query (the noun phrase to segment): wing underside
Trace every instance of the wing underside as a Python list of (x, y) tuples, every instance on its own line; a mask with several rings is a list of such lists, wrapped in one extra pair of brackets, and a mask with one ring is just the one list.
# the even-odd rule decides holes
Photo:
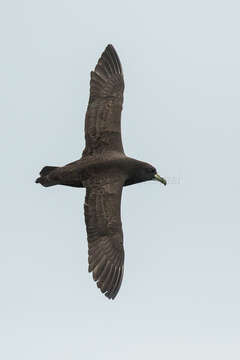
[(112, 45), (108, 45), (98, 62), (95, 69), (91, 74), (90, 89), (90, 95), (85, 122), (85, 135), (86, 145), (83, 153), (83, 157), (95, 156), (102, 155), (113, 152), (124, 154), (121, 137), (121, 115), (123, 100), (124, 83), (121, 65), (118, 55)]
[(102, 178), (101, 184), (87, 184), (85, 204), (84, 206), (88, 240), (88, 248), (89, 272), (92, 272), (93, 278), (96, 282), (102, 293), (111, 299), (115, 298), (120, 288), (122, 280), (124, 268), (124, 260), (123, 237), (120, 212), (122, 187), (122, 182), (109, 178)]

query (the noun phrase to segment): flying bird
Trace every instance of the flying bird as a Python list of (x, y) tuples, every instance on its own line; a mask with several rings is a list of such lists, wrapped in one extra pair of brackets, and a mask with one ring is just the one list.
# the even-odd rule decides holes
[(126, 156), (123, 148), (121, 136), (121, 114), (123, 101), (124, 81), (122, 67), (117, 53), (112, 45), (108, 45), (98, 61), (95, 70), (91, 72), (90, 89), (90, 94), (85, 121), (85, 148), (80, 159), (62, 167), (50, 166), (44, 166), (35, 182), (47, 187), (57, 185), (63, 185), (80, 188), (86, 188), (86, 193), (84, 209), (88, 243), (88, 252), (89, 272), (92, 272), (93, 278), (97, 283), (98, 288), (110, 299), (114, 299), (118, 293), (122, 282), (124, 267), (124, 257), (123, 236), (121, 218), (121, 197), (123, 187), (151, 180), (157, 180), (166, 185), (166, 180), (160, 176), (152, 165)]

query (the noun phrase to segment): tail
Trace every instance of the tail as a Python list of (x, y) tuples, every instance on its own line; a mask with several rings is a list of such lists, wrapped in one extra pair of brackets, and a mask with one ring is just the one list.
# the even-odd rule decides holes
[(55, 185), (57, 184), (55, 180), (49, 179), (48, 175), (54, 170), (58, 168), (59, 167), (51, 166), (44, 166), (40, 172), (40, 177), (37, 178), (35, 182), (40, 184), (46, 187)]
[(45, 168), (44, 166), (40, 172), (40, 176), (45, 176), (49, 174), (49, 173), (55, 169), (57, 169), (57, 167), (53, 166), (45, 166)]

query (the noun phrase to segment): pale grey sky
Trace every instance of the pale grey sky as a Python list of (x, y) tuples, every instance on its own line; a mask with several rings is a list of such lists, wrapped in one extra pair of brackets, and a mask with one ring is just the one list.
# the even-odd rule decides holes
[[(1, 68), (1, 179), (0, 322), (0, 358), (6, 360), (73, 360), (134, 359), (195, 360), (202, 359), (240, 359), (240, 292), (239, 288), (240, 266), (239, 184), (240, 88), (239, 1), (177, 1), (133, 1), (21, 0), (11, 0), (1, 4)], [(84, 120), (89, 91), (89, 74), (108, 42), (114, 45), (122, 62), (125, 79), (125, 96), (122, 127), (125, 152), (130, 156), (152, 163), (170, 182), (166, 188), (153, 181), (126, 188), (123, 193), (122, 212), (126, 258), (123, 284), (116, 301), (110, 301), (100, 293), (87, 271), (87, 245), (83, 209), (85, 190), (62, 187), (43, 188), (33, 183), (43, 165), (63, 165), (80, 157), (84, 144)]]

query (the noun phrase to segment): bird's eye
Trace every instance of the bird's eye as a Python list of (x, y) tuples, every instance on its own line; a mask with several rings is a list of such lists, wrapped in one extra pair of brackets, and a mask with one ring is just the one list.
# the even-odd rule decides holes
[(150, 168), (149, 171), (151, 173), (155, 173), (156, 172), (155, 168)]

